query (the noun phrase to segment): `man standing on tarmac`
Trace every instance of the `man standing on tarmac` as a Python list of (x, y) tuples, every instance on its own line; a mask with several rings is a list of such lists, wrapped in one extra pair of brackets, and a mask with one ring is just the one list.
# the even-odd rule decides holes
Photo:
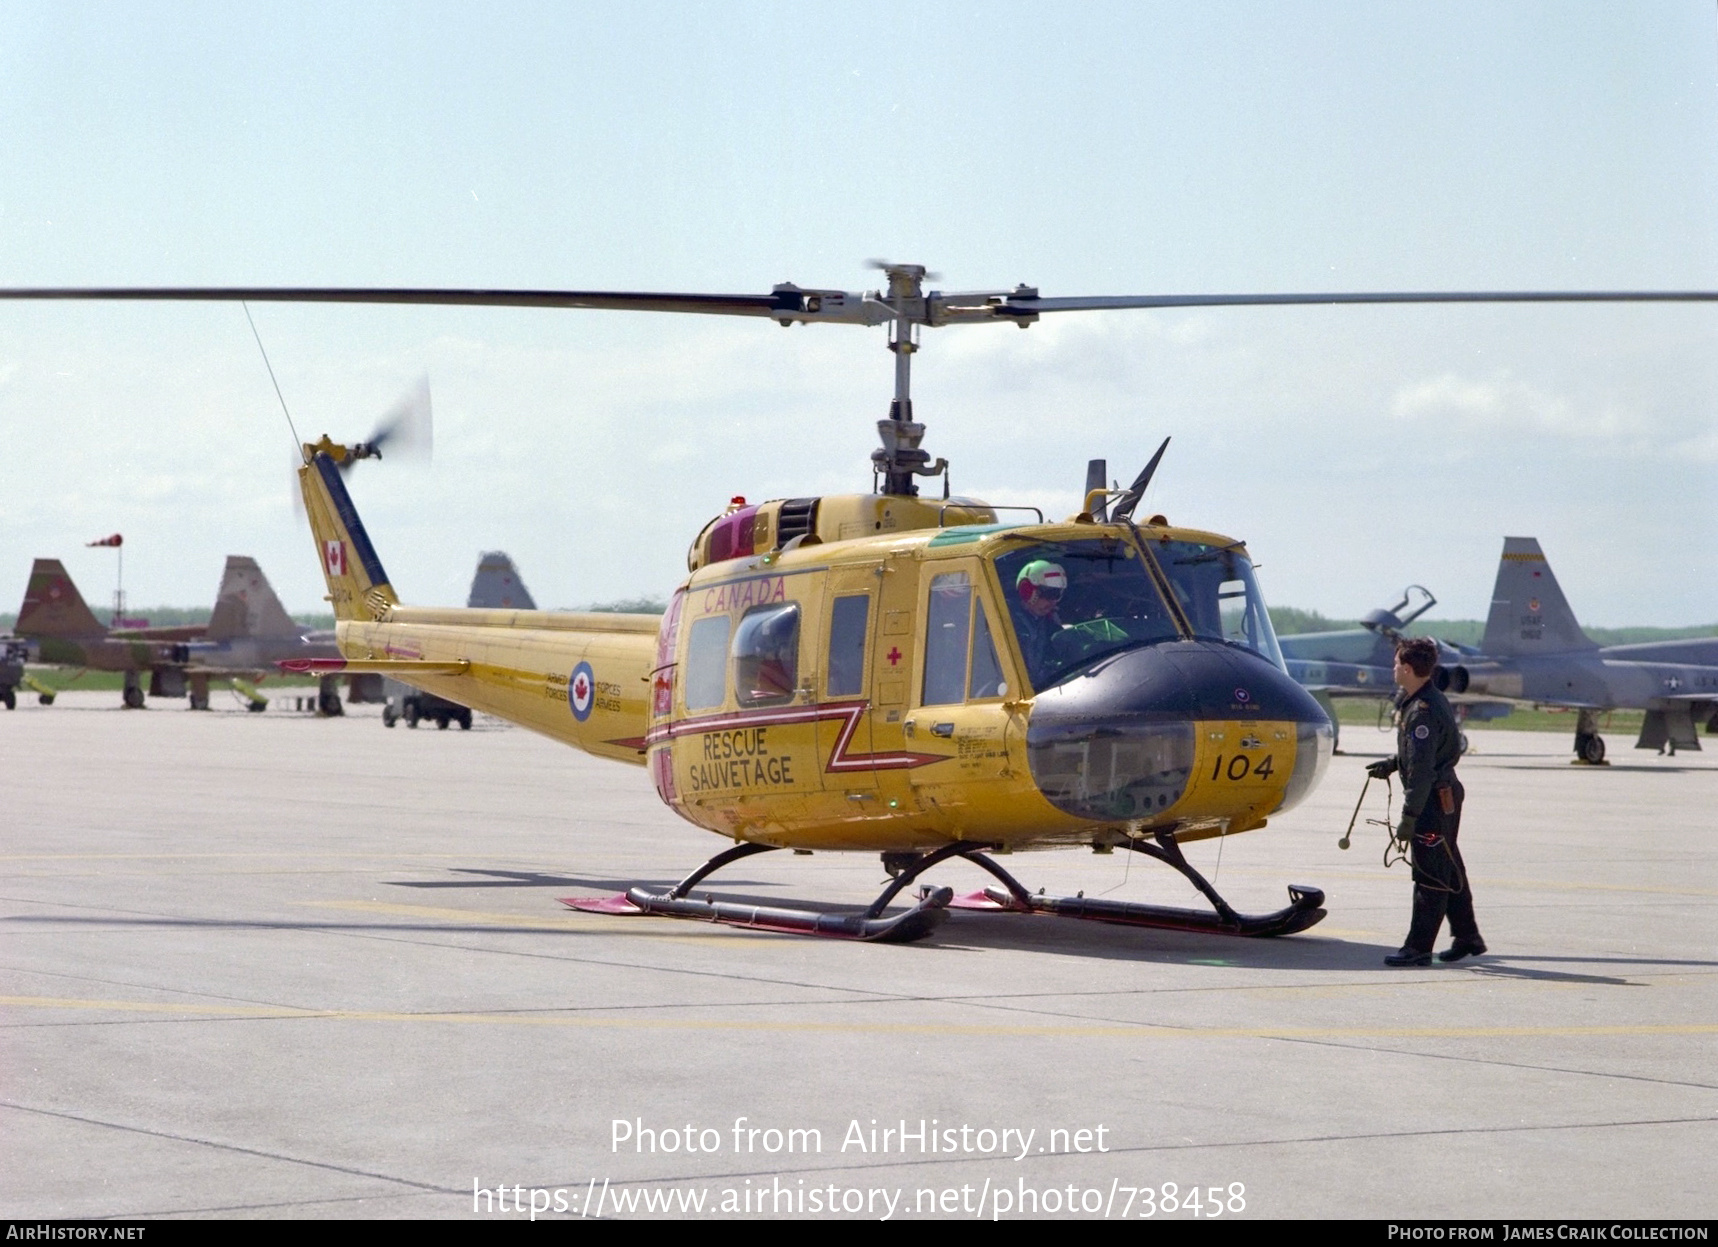
[(1393, 678), (1398, 685), (1398, 757), (1369, 764), (1367, 772), (1376, 779), (1400, 771), (1403, 788), (1402, 815), (1394, 834), (1409, 852), (1414, 883), (1411, 927), (1401, 949), (1383, 960), (1392, 966), (1429, 966), (1438, 931), (1447, 913), (1453, 941), (1438, 957), (1448, 963), (1487, 952), (1476, 923), (1472, 894), (1457, 842), (1464, 791), (1454, 772), (1460, 756), (1460, 733), (1450, 705), (1431, 680), (1439, 659), (1436, 642), (1428, 638), (1408, 638), (1397, 641)]

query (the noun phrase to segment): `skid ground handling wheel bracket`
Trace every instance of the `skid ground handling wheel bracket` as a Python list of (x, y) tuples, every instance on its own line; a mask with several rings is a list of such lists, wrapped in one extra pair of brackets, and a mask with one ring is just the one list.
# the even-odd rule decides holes
[[(907, 943), (926, 937), (947, 919), (949, 908), (1047, 915), (1163, 929), (1257, 937), (1284, 935), (1305, 930), (1325, 917), (1323, 891), (1317, 888), (1289, 885), (1290, 905), (1266, 915), (1244, 915), (1233, 909), (1186, 859), (1170, 832), (1160, 829), (1151, 841), (1129, 840), (1126, 847), (1162, 862), (1183, 875), (1213, 904), (1212, 912), (1086, 897), (1051, 897), (1031, 893), (984, 851), (995, 846), (977, 841), (956, 841), (904, 863), (879, 896), (862, 912), (832, 912), (803, 908), (760, 906), (691, 895), (691, 890), (706, 877), (734, 862), (779, 847), (745, 842), (719, 853), (666, 892), (635, 886), (622, 895), (598, 898), (566, 897), (561, 902), (579, 911), (615, 915), (651, 915), (708, 921), (761, 930), (883, 943)], [(948, 887), (922, 887), (913, 907), (886, 918), (888, 904), (927, 869), (957, 856), (986, 870), (1003, 885), (958, 897)]]

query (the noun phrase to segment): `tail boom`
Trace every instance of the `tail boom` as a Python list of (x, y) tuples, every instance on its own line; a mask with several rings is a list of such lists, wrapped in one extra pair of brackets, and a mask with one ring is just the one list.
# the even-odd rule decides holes
[[(300, 483), (336, 619), (335, 638), (344, 672), (385, 674), (419, 689), (535, 730), (596, 755), (643, 765), (649, 684), (660, 617), (499, 609), (402, 607), (344, 485), (334, 458), (307, 445)], [(310, 662), (309, 671), (323, 673), (314, 660), (293, 659), (293, 665)]]
[(656, 653), (657, 616), (597, 616), (600, 628), (572, 626), (592, 618), (572, 614), (561, 627), (519, 625), (511, 617), (552, 613), (446, 609), (430, 612), (399, 607), (398, 615), (434, 614), (437, 623), (349, 621), (336, 624), (345, 672), (376, 672), (469, 707), (527, 727), (595, 755), (640, 765), (644, 764), (649, 680)]

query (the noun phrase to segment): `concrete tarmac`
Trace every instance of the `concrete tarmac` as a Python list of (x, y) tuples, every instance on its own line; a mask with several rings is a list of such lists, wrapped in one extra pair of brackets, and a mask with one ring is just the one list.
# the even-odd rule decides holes
[[(118, 710), (116, 693), (74, 694), (0, 715), (0, 1070), (0, 1210), (8, 1217), (526, 1216), (740, 1215), (1233, 1217), (1714, 1217), (1718, 1102), (1718, 750), (1661, 759), (1611, 738), (1611, 767), (1572, 767), (1563, 735), (1475, 731), (1462, 838), (1490, 956), (1416, 971), (1383, 967), (1407, 927), (1410, 877), (1380, 864), (1386, 833), (1367, 826), (1337, 850), (1368, 761), (1392, 738), (1353, 728), (1319, 791), (1264, 830), (1190, 846), (1190, 857), (1241, 910), (1277, 909), (1289, 882), (1324, 887), (1331, 916), (1304, 935), (1256, 942), (1034, 917), (957, 913), (927, 942), (889, 948), (568, 911), (556, 899), (674, 880), (724, 845), (659, 805), (645, 775), (481, 718), (473, 731), (384, 728), (371, 707), (330, 722), (284, 712)], [(864, 905), (884, 880), (875, 857), (776, 853), (738, 863), (709, 886), (728, 896)], [(1029, 886), (1182, 904), (1198, 900), (1177, 876), (1137, 855), (1062, 851), (1004, 859)], [(930, 876), (963, 892), (988, 880), (958, 863)]]

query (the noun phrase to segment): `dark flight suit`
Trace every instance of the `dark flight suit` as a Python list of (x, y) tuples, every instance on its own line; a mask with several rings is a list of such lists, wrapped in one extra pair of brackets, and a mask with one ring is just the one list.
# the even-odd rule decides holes
[(1414, 885), (1411, 927), (1403, 948), (1429, 954), (1447, 914), (1452, 938), (1459, 942), (1482, 943), (1475, 919), (1472, 893), (1457, 843), (1464, 789), (1454, 774), (1460, 755), (1460, 734), (1456, 719), (1445, 697), (1429, 681), (1417, 691), (1398, 700), (1398, 752), (1394, 768), (1400, 773), (1403, 789), (1402, 822), (1411, 822), (1410, 856)]
[(1035, 691), (1039, 690), (1054, 666), (1051, 649), (1053, 640), (1063, 627), (1056, 611), (1045, 617), (1034, 616), (1024, 605), (1011, 602), (1010, 606), (1027, 671)]

